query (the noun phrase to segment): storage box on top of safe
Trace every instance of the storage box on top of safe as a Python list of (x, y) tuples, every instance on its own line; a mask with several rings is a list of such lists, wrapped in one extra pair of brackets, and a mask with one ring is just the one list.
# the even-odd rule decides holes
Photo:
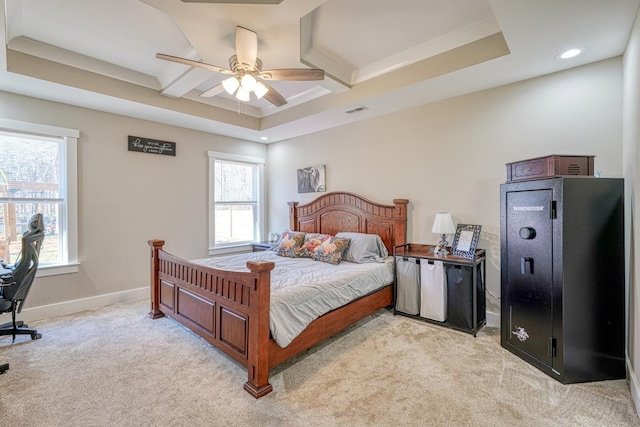
[(568, 175), (575, 175), (594, 176), (594, 156), (590, 155), (551, 155), (543, 157), (534, 158), (506, 164), (506, 182), (537, 179)]

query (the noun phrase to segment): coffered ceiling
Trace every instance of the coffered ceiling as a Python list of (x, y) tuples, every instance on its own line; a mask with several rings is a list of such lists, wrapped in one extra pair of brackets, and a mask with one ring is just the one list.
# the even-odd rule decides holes
[[(160, 0), (2, 0), (5, 48), (0, 53), (0, 90), (12, 92), (254, 141), (273, 142), (505, 84), (620, 55), (624, 50), (640, 0), (393, 0), (256, 0), (252, 1)], [(326, 72), (322, 81), (268, 81), (288, 101), (278, 108), (263, 98), (242, 102), (217, 87), (227, 76), (210, 70), (157, 59), (157, 52), (229, 68), (229, 59), (235, 52), (236, 25), (256, 31), (258, 56), (266, 69), (299, 68), (320, 68)], [(570, 60), (556, 60), (557, 54), (572, 46), (585, 49), (584, 54)], [(215, 97), (200, 96), (214, 87)]]

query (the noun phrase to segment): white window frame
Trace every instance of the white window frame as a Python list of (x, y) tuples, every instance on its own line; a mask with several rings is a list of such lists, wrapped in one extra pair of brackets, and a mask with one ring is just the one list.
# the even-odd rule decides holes
[(263, 240), (266, 227), (266, 223), (265, 172), (264, 172), (266, 160), (264, 158), (242, 155), (218, 152), (212, 151), (208, 151), (209, 162), (208, 179), (208, 194), (209, 204), (208, 223), (209, 227), (208, 250), (209, 255), (216, 255), (239, 252), (244, 252), (251, 249), (251, 244), (226, 245), (223, 247), (215, 247), (215, 187), (214, 183), (215, 175), (215, 160), (230, 161), (252, 164), (257, 165), (257, 201), (258, 209), (256, 229), (257, 231), (257, 240)]
[(0, 130), (8, 132), (19, 133), (61, 139), (64, 146), (63, 167), (67, 170), (64, 177), (65, 181), (60, 183), (60, 189), (65, 199), (65, 210), (64, 221), (58, 226), (67, 238), (62, 244), (62, 263), (53, 265), (39, 265), (36, 277), (40, 277), (73, 273), (78, 272), (78, 252), (77, 197), (77, 141), (80, 134), (79, 130), (51, 126), (0, 118)]

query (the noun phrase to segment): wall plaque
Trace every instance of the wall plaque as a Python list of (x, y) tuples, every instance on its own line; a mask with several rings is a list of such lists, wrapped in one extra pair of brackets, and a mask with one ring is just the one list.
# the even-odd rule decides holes
[(150, 139), (134, 136), (128, 136), (128, 151), (135, 151), (156, 154), (168, 155), (175, 156), (176, 154), (176, 144), (177, 143)]

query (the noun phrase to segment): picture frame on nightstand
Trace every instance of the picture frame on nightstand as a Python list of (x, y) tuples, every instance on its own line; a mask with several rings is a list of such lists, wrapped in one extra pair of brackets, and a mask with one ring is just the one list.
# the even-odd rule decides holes
[(475, 257), (475, 253), (481, 230), (481, 225), (465, 224), (459, 224), (457, 227), (454, 239), (452, 245), (452, 254), (461, 257), (472, 259)]

